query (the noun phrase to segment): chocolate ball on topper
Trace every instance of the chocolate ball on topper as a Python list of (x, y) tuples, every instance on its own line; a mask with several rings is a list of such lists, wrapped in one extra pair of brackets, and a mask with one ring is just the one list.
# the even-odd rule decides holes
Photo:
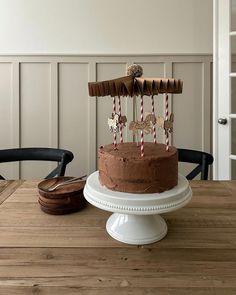
[(143, 69), (140, 65), (134, 64), (130, 65), (127, 69), (127, 75), (130, 76), (137, 77), (141, 77), (143, 73)]

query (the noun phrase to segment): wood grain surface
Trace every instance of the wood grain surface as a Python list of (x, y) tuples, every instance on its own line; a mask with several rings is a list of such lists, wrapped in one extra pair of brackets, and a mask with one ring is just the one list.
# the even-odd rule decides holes
[(41, 211), (38, 203), (37, 180), (33, 181), (0, 181), (0, 294), (26, 295), (30, 294), (55, 295), (72, 295), (77, 294), (88, 295), (95, 294), (102, 295), (181, 294), (236, 294), (236, 181), (215, 182), (211, 181), (192, 181), (193, 199), (187, 206), (174, 212), (163, 214), (168, 224), (168, 235), (162, 240), (153, 244), (142, 246), (134, 246), (121, 243), (113, 239), (106, 233), (105, 226), (107, 219), (111, 213), (100, 210), (88, 204), (82, 211), (75, 213), (61, 216), (49, 215)]

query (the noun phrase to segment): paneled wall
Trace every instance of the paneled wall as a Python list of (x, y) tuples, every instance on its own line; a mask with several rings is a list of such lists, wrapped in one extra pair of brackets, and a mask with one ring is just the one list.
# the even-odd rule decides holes
[[(175, 146), (210, 151), (211, 147), (211, 67), (212, 57), (208, 55), (175, 55), (144, 55), (140, 56), (136, 55), (125, 56), (0, 56), (0, 118), (1, 130), (0, 148), (36, 146), (58, 147), (71, 150), (76, 157), (68, 167), (67, 175), (77, 175), (88, 174), (96, 170), (97, 148), (112, 141), (112, 136), (109, 132), (106, 119), (111, 115), (112, 107), (112, 101), (109, 97), (99, 98), (89, 98), (87, 86), (88, 81), (105, 80), (125, 75), (127, 64), (137, 63), (143, 66), (145, 77), (173, 77), (182, 79), (184, 83), (183, 93), (170, 96), (171, 100), (170, 106), (175, 115), (174, 131), (172, 142)], [(17, 164), (0, 164), (0, 174), (10, 178), (42, 178), (52, 168), (52, 164), (35, 162)], [(122, 109), (130, 122), (139, 111), (139, 98), (122, 98)], [(159, 116), (163, 114), (163, 97), (160, 95), (155, 97), (156, 112)], [(151, 99), (145, 96), (145, 111), (151, 111)], [(133, 140), (132, 134), (126, 128), (124, 138), (129, 141)], [(158, 130), (158, 140), (163, 142), (163, 133)], [(184, 172), (187, 167), (180, 166), (180, 170)], [(151, 136), (147, 136), (145, 140), (152, 140)]]

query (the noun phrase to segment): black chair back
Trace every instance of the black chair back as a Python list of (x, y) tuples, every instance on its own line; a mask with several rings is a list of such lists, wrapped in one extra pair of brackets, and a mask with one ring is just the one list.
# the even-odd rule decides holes
[(189, 181), (190, 180), (194, 179), (200, 172), (201, 176), (201, 180), (207, 180), (208, 178), (208, 173), (209, 167), (213, 162), (213, 156), (210, 154), (205, 152), (193, 150), (183, 149), (179, 148), (178, 151), (178, 161), (180, 162), (184, 162), (189, 163), (198, 164), (197, 167), (192, 170), (186, 177)]
[[(31, 148), (20, 148), (8, 149), (0, 150), (0, 163), (20, 161), (30, 160), (43, 161), (51, 161), (58, 162), (58, 166), (45, 177), (45, 179), (54, 177), (59, 176), (64, 176), (67, 164), (73, 160), (74, 156), (72, 152), (67, 150), (54, 148), (49, 148), (33, 147)], [(0, 179), (5, 179), (1, 176), (0, 174)]]

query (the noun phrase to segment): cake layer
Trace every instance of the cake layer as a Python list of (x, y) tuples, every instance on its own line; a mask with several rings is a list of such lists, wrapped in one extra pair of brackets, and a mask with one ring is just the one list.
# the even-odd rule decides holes
[(157, 144), (146, 142), (144, 146), (144, 157), (140, 157), (140, 146), (137, 147), (136, 143), (127, 142), (127, 143), (118, 144), (117, 150), (114, 151), (113, 144), (107, 145), (99, 149), (98, 156), (99, 160), (98, 164), (99, 168), (99, 180), (101, 184), (106, 186), (107, 188), (115, 191), (135, 193), (159, 193), (170, 189), (177, 185), (178, 181), (178, 160), (177, 149), (171, 146), (167, 152), (165, 144)]

